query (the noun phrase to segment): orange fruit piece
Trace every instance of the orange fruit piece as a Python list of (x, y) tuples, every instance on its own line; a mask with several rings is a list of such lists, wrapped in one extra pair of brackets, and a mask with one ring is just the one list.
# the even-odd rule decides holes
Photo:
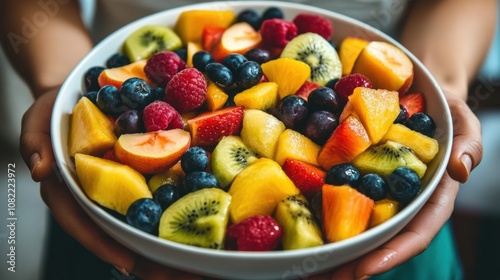
[(276, 106), (278, 102), (278, 85), (273, 82), (261, 82), (254, 86), (239, 93), (234, 96), (234, 101), (237, 106), (242, 106), (246, 109), (258, 109), (264, 111), (268, 109)]
[(315, 166), (318, 166), (318, 162), (317, 160), (320, 149), (320, 146), (315, 143), (310, 139), (298, 132), (294, 130), (290, 129), (286, 129), (279, 137), (276, 150), (274, 157), (275, 161), (282, 166), (286, 159), (293, 159), (302, 161)]
[(181, 13), (178, 18), (175, 25), (174, 30), (181, 38), (184, 43), (191, 42), (197, 42), (201, 44), (203, 29), (207, 26), (229, 27), (234, 21), (236, 17), (235, 13), (231, 10), (190, 10)]
[(341, 61), (342, 65), (342, 75), (345, 76), (351, 74), (354, 64), (359, 55), (363, 49), (368, 43), (369, 41), (361, 38), (349, 36), (344, 38), (341, 43), (339, 47), (339, 57)]
[(309, 65), (301, 61), (284, 57), (271, 60), (261, 65), (264, 74), (270, 82), (274, 82), (278, 84), (278, 97), (281, 99), (288, 95), (295, 94), (298, 90), (310, 76), (311, 72), (311, 69)]
[(369, 228), (371, 228), (380, 224), (381, 224), (397, 214), (399, 210), (399, 204), (397, 201), (387, 198), (383, 199), (375, 202), (374, 207), (373, 213), (372, 213), (369, 224)]
[(146, 75), (144, 70), (147, 60), (139, 60), (126, 65), (121, 67), (113, 68), (106, 69), (102, 71), (98, 78), (98, 82), (100, 87), (107, 85), (113, 85), (119, 89), (120, 89), (123, 82), (128, 79), (134, 77), (140, 78), (147, 82), (149, 85), (153, 85), (153, 83)]
[(334, 242), (343, 240), (357, 235), (363, 232), (367, 229), (374, 206), (374, 201), (348, 185), (336, 186), (325, 184), (322, 188), (322, 209), (323, 229), (325, 237), (328, 242)]
[(354, 90), (352, 95), (349, 96), (349, 101), (353, 109), (366, 130), (372, 143), (378, 143), (394, 122), (400, 111), (399, 102), (399, 96), (398, 92), (389, 90), (358, 87)]
[(223, 90), (210, 80), (208, 78), (207, 83), (207, 91), (206, 104), (208, 111), (215, 111), (222, 108), (225, 104), (227, 101), (229, 97)]

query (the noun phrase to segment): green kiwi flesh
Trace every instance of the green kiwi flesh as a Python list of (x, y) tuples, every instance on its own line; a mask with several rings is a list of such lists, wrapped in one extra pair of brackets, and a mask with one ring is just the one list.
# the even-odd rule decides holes
[(342, 68), (340, 59), (336, 50), (328, 41), (321, 36), (315, 33), (305, 33), (297, 36), (290, 41), (285, 47), (282, 52), (281, 57), (287, 57), (302, 61), (311, 67), (311, 73), (310, 80), (322, 86), (331, 80), (340, 78), (342, 74)]
[(247, 165), (257, 159), (256, 153), (254, 152), (244, 144), (239, 136), (230, 135), (223, 138), (214, 149), (211, 156), (211, 164), (212, 172), (219, 182), (222, 189), (227, 189), (232, 182), (236, 175), (240, 173)]
[(418, 174), (421, 179), (424, 175), (427, 167), (415, 154), (409, 147), (393, 141), (388, 141), (381, 145), (373, 146), (369, 148), (354, 159), (352, 163), (359, 169), (362, 174), (372, 173), (376, 173), (384, 177), (390, 175), (397, 167), (407, 167), (413, 170)]
[(222, 249), (224, 238), (229, 217), (229, 208), (231, 201), (231, 196), (226, 192), (217, 188), (206, 188), (187, 194), (175, 202), (163, 212), (160, 220), (159, 231), (159, 237), (176, 242), (189, 245), (200, 247), (216, 249)]
[(163, 51), (168, 50), (172, 51), (182, 47), (182, 41), (178, 35), (171, 29), (167, 27), (158, 25), (147, 25), (138, 29), (127, 37), (124, 43), (124, 53), (132, 62), (149, 58), (152, 54)]
[(312, 213), (309, 208), (309, 204), (306, 198), (301, 195), (294, 196), (290, 196), (279, 202), (275, 209), (274, 216), (277, 221), (282, 227), (283, 233), (281, 242), (284, 250), (298, 249), (303, 248), (308, 248), (322, 245), (324, 243), (322, 237), (321, 231)]

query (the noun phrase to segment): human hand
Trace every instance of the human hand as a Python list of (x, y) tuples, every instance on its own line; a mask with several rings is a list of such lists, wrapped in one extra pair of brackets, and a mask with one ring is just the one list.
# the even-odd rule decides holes
[(106, 262), (113, 264), (119, 271), (125, 274), (131, 273), (138, 276), (142, 279), (200, 279), (202, 278), (160, 265), (134, 253), (123, 246), (113, 239), (95, 224), (79, 205), (64, 182), (56, 176), (57, 168), (55, 164), (50, 137), (50, 121), (52, 109), (57, 93), (57, 89), (53, 89), (38, 98), (23, 116), (20, 142), (21, 154), (30, 169), (33, 180), (41, 183), (41, 197), (50, 210), (57, 223), (71, 236), (99, 258)]
[(386, 272), (423, 252), (450, 217), (453, 211), (455, 201), (459, 188), (459, 182), (465, 182), (473, 168), (478, 165), (482, 157), (482, 146), (480, 122), (462, 99), (450, 95), (448, 99), (453, 121), (453, 142), (451, 156), (447, 167), (447, 171), (442, 178), (433, 194), (419, 212), (403, 230), (382, 246), (371, 252), (355, 260), (340, 267), (332, 272), (319, 275), (309, 278), (314, 280), (327, 279), (365, 279), (371, 276)]

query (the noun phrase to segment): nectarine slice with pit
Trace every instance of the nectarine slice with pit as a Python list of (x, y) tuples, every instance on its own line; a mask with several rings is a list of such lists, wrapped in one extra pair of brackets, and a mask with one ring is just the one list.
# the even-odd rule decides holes
[(179, 161), (185, 151), (189, 148), (191, 140), (189, 132), (179, 129), (173, 129), (171, 130), (132, 134), (124, 134), (119, 137), (115, 145), (114, 150), (117, 157), (121, 162), (128, 165), (143, 174), (153, 174), (171, 167)]

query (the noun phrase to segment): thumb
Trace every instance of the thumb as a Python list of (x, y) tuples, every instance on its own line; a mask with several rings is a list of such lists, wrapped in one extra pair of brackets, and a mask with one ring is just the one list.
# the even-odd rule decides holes
[(481, 130), (481, 126), (480, 122), (464, 101), (460, 99), (455, 99), (453, 100), (448, 100), (453, 120), (453, 144), (450, 159), (447, 170), (451, 178), (462, 183), (466, 182), (471, 171), (481, 162), (483, 153)]
[(20, 140), (20, 151), (23, 159), (29, 168), (31, 172), (32, 179), (39, 182), (50, 177), (53, 170), (54, 159), (50, 135), (50, 128), (52, 108), (58, 91), (55, 89), (39, 97), (25, 113), (22, 119), (22, 124)]

